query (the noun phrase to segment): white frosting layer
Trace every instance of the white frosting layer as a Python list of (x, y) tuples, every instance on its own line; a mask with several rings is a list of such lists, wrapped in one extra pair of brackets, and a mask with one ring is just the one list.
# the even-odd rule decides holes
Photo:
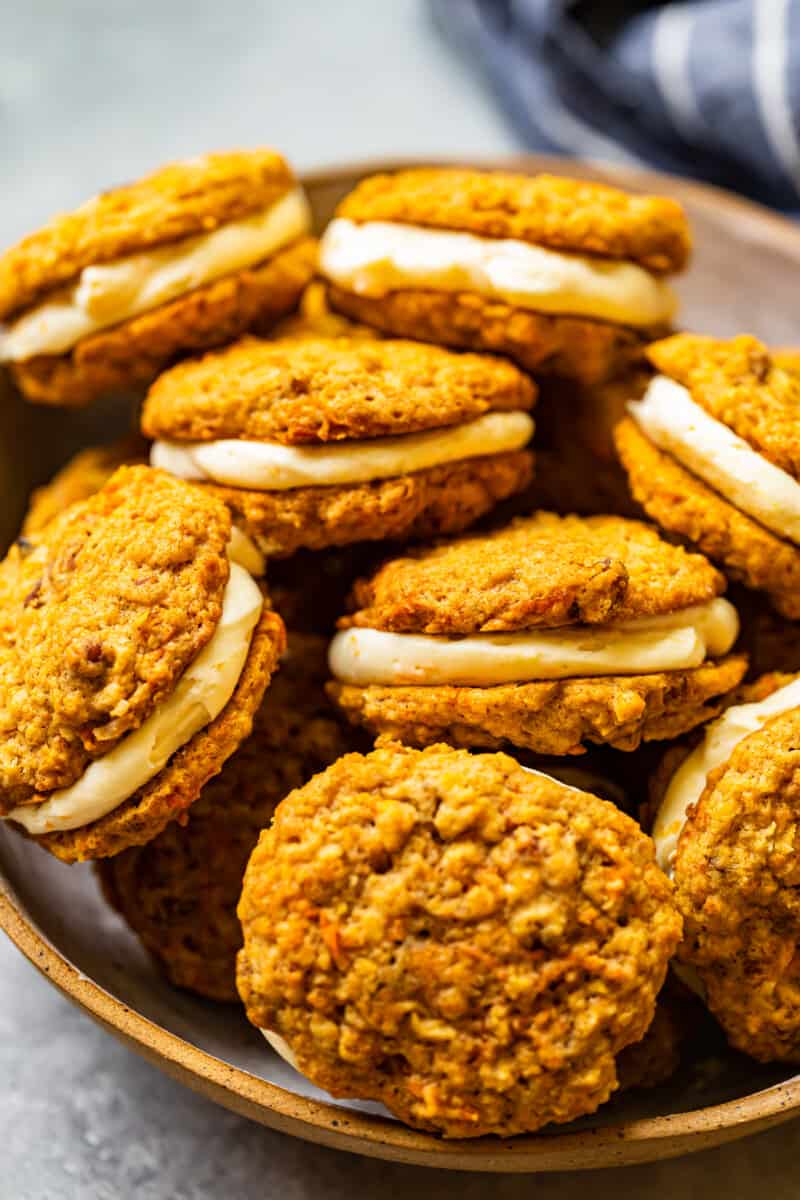
[(506, 301), (516, 307), (548, 313), (581, 316), (641, 327), (670, 322), (676, 307), (675, 295), (662, 279), (633, 262), (558, 252), (519, 240), (491, 238), (391, 222), (368, 222), (360, 224), (339, 217), (329, 223), (320, 245), (320, 268), (326, 278), (356, 294), (379, 297), (400, 289), (430, 289), (457, 292), (466, 291)]
[(60, 290), (18, 318), (0, 336), (0, 360), (23, 361), (40, 354), (63, 354), (85, 337), (164, 304), (203, 285), (266, 260), (284, 246), (307, 232), (310, 227), (310, 211), (303, 191), (298, 186), (266, 210), (223, 225), (216, 230), (84, 269), (74, 285)]
[(735, 507), (753, 517), (780, 536), (800, 544), (800, 483), (785, 471), (771, 463), (723, 423), (716, 420), (694, 401), (686, 387), (667, 377), (658, 375), (651, 382), (642, 400), (629, 403), (629, 411), (646, 436), (730, 501)]
[(490, 412), (467, 423), (415, 434), (299, 447), (275, 443), (231, 439), (200, 443), (155, 442), (151, 451), (151, 464), (185, 480), (211, 480), (224, 485), (261, 490), (285, 490), (307, 486), (350, 484), (385, 479), (447, 463), (519, 449), (526, 445), (534, 432), (534, 422), (526, 412)]
[(486, 686), (549, 679), (636, 674), (694, 668), (710, 657), (726, 654), (737, 638), (739, 623), (734, 607), (722, 597), (705, 604), (661, 617), (641, 619), (601, 627), (547, 629), (503, 634), (481, 634), (459, 638), (387, 632), (368, 628), (351, 628), (337, 633), (329, 649), (329, 664), (332, 674), (342, 682), (357, 685), (443, 685)]
[(185, 671), (172, 692), (143, 723), (106, 754), (90, 764), (76, 783), (52, 793), (40, 804), (16, 807), (6, 817), (23, 825), (28, 832), (38, 835), (74, 829), (89, 824), (114, 810), (162, 770), (174, 753), (220, 713), (231, 697), (247, 660), (252, 634), (264, 604), (260, 590), (247, 571), (233, 560), (224, 594), (221, 618), (212, 638)]
[(743, 739), (756, 732), (771, 718), (800, 706), (800, 680), (796, 680), (759, 702), (731, 707), (718, 719), (707, 725), (703, 740), (684, 761), (671, 780), (655, 820), (652, 834), (659, 864), (668, 873), (672, 872), (679, 837), (691, 806), (697, 803), (705, 788), (708, 774), (729, 760), (735, 748)]
[(266, 557), (243, 531), (234, 525), (231, 529), (231, 533), (227, 548), (227, 555), (230, 560), (242, 567), (252, 576), (261, 577), (266, 573)]

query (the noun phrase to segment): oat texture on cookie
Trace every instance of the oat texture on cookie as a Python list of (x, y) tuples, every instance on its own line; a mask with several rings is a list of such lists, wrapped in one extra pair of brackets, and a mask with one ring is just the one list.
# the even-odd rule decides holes
[(284, 1037), (304, 1074), (334, 1095), (379, 1100), (407, 1123), (453, 1137), (528, 1131), (594, 1110), (617, 1087), (616, 1054), (644, 1034), (681, 928), (666, 880), (655, 865), (651, 844), (633, 821), (607, 802), (527, 772), (506, 755), (475, 756), (440, 745), (421, 753), (388, 745), (366, 756), (347, 756), (283, 801), (249, 862), (239, 912), (245, 934), (237, 980), (252, 1023)]

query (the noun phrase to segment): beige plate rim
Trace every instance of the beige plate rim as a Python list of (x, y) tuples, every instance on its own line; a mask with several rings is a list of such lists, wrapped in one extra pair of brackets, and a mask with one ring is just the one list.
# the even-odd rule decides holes
[[(449, 1169), (496, 1172), (531, 1172), (629, 1164), (667, 1158), (720, 1144), (779, 1123), (800, 1111), (800, 1075), (737, 1100), (681, 1113), (623, 1121), (613, 1126), (509, 1139), (483, 1138), (472, 1141), (445, 1141), (390, 1120), (302, 1097), (220, 1060), (143, 1017), (81, 973), (38, 931), (0, 872), (0, 927), (30, 962), (66, 996), (110, 1032), (168, 1074), (221, 1105), (272, 1128), (331, 1147), (383, 1159)], [(725, 214), (737, 223), (747, 222), (748, 232), (800, 255), (800, 231), (787, 220), (762, 207), (716, 188), (643, 169), (584, 163), (543, 156), (449, 159), (487, 168), (558, 172), (598, 178), (637, 189), (663, 190), (697, 208)], [(378, 170), (395, 170), (421, 161), (395, 158), (342, 165), (304, 173), (302, 180), (311, 191)]]

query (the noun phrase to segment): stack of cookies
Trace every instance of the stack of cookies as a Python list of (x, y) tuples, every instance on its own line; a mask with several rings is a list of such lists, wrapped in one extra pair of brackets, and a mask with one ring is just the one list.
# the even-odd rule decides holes
[(33, 496), (20, 534), (0, 566), (0, 811), (9, 827), (68, 863), (93, 861), (102, 891), (174, 986), (244, 1008), (273, 1050), (332, 1096), (380, 1101), (402, 1122), (449, 1137), (509, 1136), (593, 1112), (621, 1087), (656, 1086), (673, 1072), (699, 1024), (714, 1018), (734, 1047), (762, 1061), (800, 1061), (798, 846), (800, 832), (800, 367), (746, 334), (728, 341), (676, 331), (677, 303), (669, 281), (690, 259), (688, 220), (676, 202), (566, 178), (427, 168), (367, 177), (346, 197), (316, 243), (310, 205), (284, 158), (264, 149), (215, 154), (171, 165), (57, 218), (0, 258), (0, 355), (27, 401), (65, 407), (124, 392), (136, 398), (136, 426), (115, 444), (86, 448)]

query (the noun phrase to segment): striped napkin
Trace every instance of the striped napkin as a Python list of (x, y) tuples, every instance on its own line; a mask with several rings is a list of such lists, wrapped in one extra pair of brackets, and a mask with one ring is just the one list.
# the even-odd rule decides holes
[(594, 0), (429, 0), (436, 23), (445, 38), (483, 72), (527, 149), (634, 165), (650, 165), (738, 190), (775, 207), (800, 212), (800, 0), (687, 0), (647, 5)]

